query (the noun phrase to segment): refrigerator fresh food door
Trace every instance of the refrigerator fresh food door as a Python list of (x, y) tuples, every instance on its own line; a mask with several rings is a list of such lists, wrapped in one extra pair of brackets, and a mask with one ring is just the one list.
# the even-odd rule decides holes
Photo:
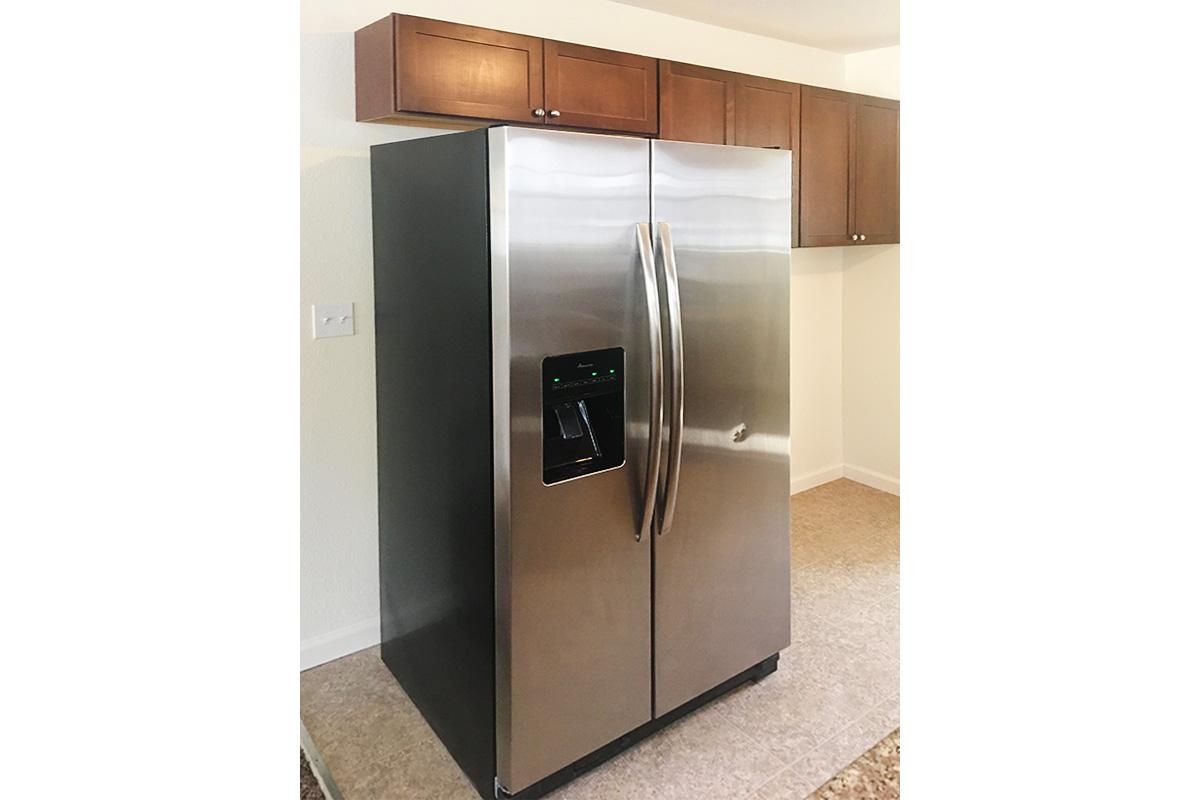
[(655, 716), (662, 715), (789, 645), (790, 635), (789, 516), (789, 299), (791, 155), (788, 151), (657, 141), (652, 143), (652, 208), (662, 301), (666, 367), (666, 440), (661, 481), (661, 527), (654, 541)]
[(649, 145), (640, 139), (502, 127), (489, 130), (489, 181), (491, 238), (496, 569), (497, 777), (503, 788), (516, 793), (651, 719), (651, 535), (642, 535), (647, 494), (652, 508), (654, 486), (649, 441), (653, 431), (654, 356), (661, 349), (649, 231)]

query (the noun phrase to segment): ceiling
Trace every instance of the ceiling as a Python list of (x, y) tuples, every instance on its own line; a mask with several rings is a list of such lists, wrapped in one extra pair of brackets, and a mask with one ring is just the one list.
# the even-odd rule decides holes
[(847, 53), (899, 44), (900, 15), (899, 0), (614, 0), (621, 3), (728, 28), (762, 35), (836, 52)]

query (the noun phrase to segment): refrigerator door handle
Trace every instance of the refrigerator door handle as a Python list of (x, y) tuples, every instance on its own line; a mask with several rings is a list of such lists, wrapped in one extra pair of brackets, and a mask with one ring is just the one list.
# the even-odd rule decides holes
[(669, 223), (659, 222), (659, 237), (662, 247), (667, 304), (671, 355), (670, 416), (670, 442), (666, 472), (664, 504), (659, 535), (665, 535), (672, 526), (679, 486), (679, 472), (683, 445), (684, 386), (683, 341), (678, 273)]
[(638, 248), (643, 274), (647, 308), (650, 351), (650, 390), (649, 447), (644, 493), (642, 523), (635, 535), (636, 542), (649, 536), (653, 526), (657, 486), (659, 479), (663, 434), (663, 365), (661, 317), (651, 233), (648, 223), (638, 223), (636, 227)]

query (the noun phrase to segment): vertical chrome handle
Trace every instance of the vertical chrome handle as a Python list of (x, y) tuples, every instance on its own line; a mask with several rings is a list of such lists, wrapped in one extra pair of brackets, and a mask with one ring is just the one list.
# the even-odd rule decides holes
[(653, 525), (656, 495), (661, 459), (663, 428), (663, 398), (662, 337), (659, 300), (650, 229), (648, 223), (638, 223), (636, 227), (638, 249), (643, 273), (647, 307), (650, 351), (650, 399), (649, 446), (641, 526), (635, 535), (636, 542), (650, 534)]
[(663, 221), (659, 225), (659, 236), (662, 247), (668, 316), (671, 357), (670, 416), (670, 440), (666, 473), (664, 504), (659, 535), (664, 535), (671, 529), (679, 488), (679, 473), (683, 442), (684, 388), (683, 341), (678, 276), (674, 249), (669, 225)]

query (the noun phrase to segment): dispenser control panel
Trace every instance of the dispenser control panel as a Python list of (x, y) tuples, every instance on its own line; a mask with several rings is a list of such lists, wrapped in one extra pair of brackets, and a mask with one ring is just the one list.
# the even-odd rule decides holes
[(624, 463), (624, 348), (608, 349), (550, 356), (542, 360), (543, 436), (543, 483), (549, 485), (619, 466)]

